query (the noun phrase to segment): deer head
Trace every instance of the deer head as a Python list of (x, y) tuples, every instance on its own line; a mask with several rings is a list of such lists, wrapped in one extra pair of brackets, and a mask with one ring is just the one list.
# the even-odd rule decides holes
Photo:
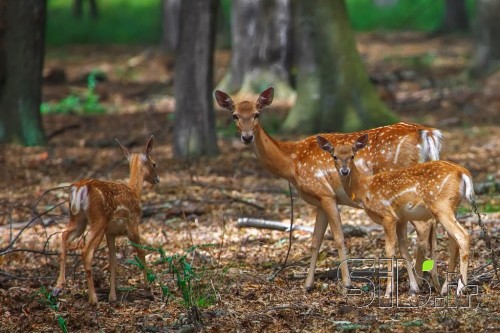
[(274, 87), (269, 87), (261, 93), (256, 103), (254, 104), (248, 101), (244, 101), (235, 105), (235, 104), (229, 95), (219, 90), (215, 90), (214, 95), (217, 102), (222, 108), (231, 112), (241, 137), (242, 143), (249, 144), (253, 142), (255, 138), (254, 132), (259, 124), (260, 111), (272, 103), (274, 94)]
[(156, 172), (156, 163), (152, 159), (150, 155), (152, 151), (154, 142), (154, 137), (152, 134), (149, 139), (143, 152), (138, 154), (131, 154), (128, 149), (121, 144), (117, 138), (115, 138), (121, 149), (124, 155), (127, 159), (131, 165), (131, 169), (136, 168), (140, 168), (143, 179), (151, 184), (156, 184), (160, 182), (160, 179)]
[(352, 146), (348, 145), (340, 145), (336, 148), (325, 138), (318, 135), (316, 138), (319, 145), (321, 149), (329, 153), (333, 157), (335, 165), (341, 176), (348, 176), (351, 171), (352, 165), (356, 152), (366, 147), (368, 140), (368, 134), (364, 134), (357, 139)]

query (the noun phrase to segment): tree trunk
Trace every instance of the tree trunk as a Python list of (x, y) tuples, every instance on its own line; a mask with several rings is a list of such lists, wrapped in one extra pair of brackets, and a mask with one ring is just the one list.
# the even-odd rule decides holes
[(46, 14), (46, 0), (1, 0), (0, 5), (0, 143), (17, 143), (30, 146), (46, 144), (42, 123), (40, 111), (44, 48), (44, 34)]
[(365, 67), (357, 50), (353, 33), (348, 18), (344, 0), (295, 0), (293, 4), (294, 10), (294, 25), (296, 50), (298, 70), (297, 81), (297, 99), (284, 124), (284, 131), (300, 133), (315, 133), (325, 131), (352, 131), (384, 125), (396, 122), (397, 118), (380, 100), (369, 80)]
[(494, 0), (477, 0), (476, 13), (474, 23), (474, 38), (476, 45), (470, 72), (473, 77), (481, 77), (489, 74), (493, 71), (500, 69), (500, 1)]
[(162, 44), (166, 52), (171, 53), (175, 53), (178, 45), (179, 33), (179, 19), (181, 0), (162, 0), (163, 8), (162, 24), (163, 30), (163, 40)]
[(174, 152), (177, 157), (186, 158), (217, 154), (218, 150), (215, 129), (215, 120), (212, 95), (213, 85), (213, 57), (215, 26), (215, 16), (218, 0), (182, 0), (181, 7), (180, 33), (175, 65), (175, 97), (176, 101), (174, 135)]
[(442, 26), (440, 27), (441, 32), (451, 32), (464, 31), (469, 28), (468, 19), (466, 8), (465, 0), (446, 0), (445, 8), (445, 12)]
[(258, 93), (273, 84), (276, 89), (275, 97), (281, 98), (290, 96), (293, 92), (289, 84), (290, 36), (291, 21), (289, 0), (234, 0), (232, 4), (231, 24), (232, 48), (232, 55), (230, 68), (225, 77), (218, 86), (219, 89), (232, 94), (240, 92)]

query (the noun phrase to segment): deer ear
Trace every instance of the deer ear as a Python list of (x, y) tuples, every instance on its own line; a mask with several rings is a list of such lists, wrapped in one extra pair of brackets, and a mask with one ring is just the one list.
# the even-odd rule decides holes
[(260, 110), (268, 106), (272, 103), (274, 95), (274, 87), (271, 86), (262, 92), (259, 97), (256, 104), (257, 110), (261, 111)]
[(319, 136), (316, 136), (316, 139), (320, 148), (325, 151), (329, 153), (333, 153), (334, 152), (334, 148), (330, 142), (325, 138), (321, 136), (317, 135)]
[(219, 106), (229, 111), (234, 111), (234, 103), (230, 96), (224, 92), (219, 90), (215, 90), (214, 92), (214, 96)]
[(365, 148), (368, 142), (368, 134), (363, 134), (365, 135), (360, 136), (357, 140), (353, 145), (353, 149), (355, 152), (361, 149)]
[(131, 159), (130, 158), (130, 154), (127, 148), (122, 145), (116, 137), (115, 138), (115, 139), (119, 145), (123, 153), (127, 160)]
[(146, 146), (145, 152), (146, 156), (149, 156), (152, 151), (154, 143), (154, 137), (155, 136), (151, 135), (146, 145)]

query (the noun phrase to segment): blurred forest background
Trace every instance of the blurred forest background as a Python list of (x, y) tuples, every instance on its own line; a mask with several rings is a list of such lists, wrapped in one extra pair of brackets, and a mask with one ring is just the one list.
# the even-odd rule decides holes
[[(177, 330), (217, 332), (362, 331), (500, 331), (499, 288), (486, 240), (467, 206), (458, 212), (472, 236), (470, 279), (481, 290), (472, 307), (437, 309), (430, 305), (411, 309), (352, 306), (336, 289), (337, 254), (331, 239), (325, 240), (318, 262), (318, 288), (307, 294), (302, 289), (310, 253), (311, 233), (294, 230), (289, 269), (275, 275), (288, 250), (288, 234), (281, 231), (236, 228), (239, 218), (248, 217), (312, 226), (315, 218), (310, 206), (284, 181), (266, 171), (249, 148), (240, 141), (230, 113), (215, 107), (213, 89), (223, 90), (238, 100), (256, 101), (258, 94), (271, 85), (275, 87), (274, 103), (262, 112), (261, 123), (273, 137), (291, 141), (322, 132), (347, 132), (406, 121), (437, 127), (444, 132), (442, 158), (464, 165), (474, 176), (479, 207), (494, 246), (498, 250), (500, 212), (500, 0), (0, 0), (0, 332), (107, 331), (173, 332)], [(124, 238), (119, 245), (119, 306), (107, 304), (108, 270), (104, 243), (96, 255), (94, 270), (100, 304), (98, 309), (88, 308), (84, 274), (79, 254), (85, 241), (75, 242), (68, 269), (68, 287), (57, 301), (49, 296), (58, 272), (59, 238), (68, 220), (67, 191), (59, 188), (84, 177), (123, 181), (129, 176), (114, 137), (133, 150), (138, 150), (150, 134), (156, 135), (154, 152), (162, 183), (144, 190), (141, 235), (152, 249), (146, 260), (151, 263), (167, 253), (171, 265), (151, 264), (156, 280), (156, 299), (150, 300), (140, 293), (140, 272), (132, 262), (133, 248)], [(384, 234), (361, 210), (341, 207), (342, 222), (358, 231), (345, 236), (351, 257), (382, 257)], [(440, 228), (437, 267), (444, 275), (447, 259), (446, 233)], [(199, 317), (193, 319), (192, 307), (200, 309)], [(417, 240), (412, 232), (412, 251)]]

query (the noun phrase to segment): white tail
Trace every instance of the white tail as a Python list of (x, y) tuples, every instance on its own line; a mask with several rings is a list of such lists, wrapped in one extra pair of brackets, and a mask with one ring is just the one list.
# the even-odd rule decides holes
[[(329, 224), (334, 237), (335, 245), (338, 250), (340, 261), (344, 262), (347, 256), (337, 203), (360, 208), (345, 193), (337, 173), (331, 166), (330, 157), (318, 147), (314, 136), (295, 142), (276, 140), (267, 134), (259, 122), (260, 114), (273, 102), (274, 88), (270, 87), (263, 91), (255, 102), (246, 100), (235, 103), (231, 97), (223, 91), (215, 90), (214, 96), (219, 106), (230, 112), (239, 131), (242, 142), (253, 146), (257, 158), (268, 171), (291, 182), (304, 200), (317, 208), (311, 247), (311, 262), (304, 288), (309, 289), (313, 287), (316, 262), (325, 231)], [(400, 169), (418, 163), (420, 159), (438, 159), (442, 134), (436, 129), (414, 124), (402, 122), (355, 133), (337, 133), (321, 134), (335, 145), (355, 141), (361, 134), (369, 134), (372, 138), (369, 146), (359, 153), (359, 158), (369, 173)], [(350, 280), (347, 265), (341, 265), (343, 286), (350, 286)]]
[[(118, 142), (125, 156), (129, 162), (130, 170), (130, 176), (129, 185), (125, 184), (91, 179), (85, 179), (70, 185), (70, 219), (67, 229), (62, 234), (61, 245), (60, 271), (56, 286), (52, 294), (56, 297), (65, 286), (65, 271), (67, 247), (70, 242), (83, 234), (87, 225), (90, 227), (89, 238), (87, 243), (82, 251), (83, 263), (87, 279), (89, 303), (94, 305), (98, 302), (94, 286), (92, 274), (92, 261), (94, 252), (105, 235), (109, 251), (110, 273), (110, 287), (109, 302), (116, 301), (115, 275), (116, 269), (116, 258), (115, 237), (125, 235), (134, 243), (141, 244), (139, 225), (142, 212), (140, 198), (144, 180), (154, 185), (160, 181), (155, 169), (155, 164), (150, 156), (153, 146), (153, 136), (151, 136), (146, 145), (145, 151), (140, 154), (130, 154), (127, 149)], [(145, 252), (137, 246), (136, 251), (139, 258), (145, 266)], [(144, 280), (147, 285), (147, 278), (146, 271), (144, 271)]]
[(442, 134), (440, 130), (434, 129), (425, 129), (421, 131), (421, 137), (422, 143), (421, 141), (420, 161), (423, 162), (428, 161), (439, 160), (439, 156), (441, 148)]
[(462, 183), (463, 195), (468, 201), (472, 203), (474, 199), (475, 194), (474, 193), (473, 183), (471, 177), (468, 175), (464, 173), (463, 175), (462, 173)]
[[(401, 254), (405, 260), (410, 261), (407, 245), (401, 245), (406, 241), (406, 236), (403, 232), (407, 221), (422, 221), (431, 224), (430, 218), (434, 218), (442, 224), (450, 237), (450, 260), (449, 271), (454, 271), (458, 249), (460, 253), (460, 271), (462, 279), (458, 292), (467, 284), (467, 268), (469, 252), (469, 236), (467, 232), (455, 219), (455, 213), (460, 203), (464, 197), (470, 200), (474, 197), (471, 176), (468, 170), (453, 163), (442, 161), (433, 161), (414, 165), (407, 168), (391, 172), (384, 172), (371, 176), (361, 173), (353, 161), (357, 156), (359, 151), (366, 147), (369, 135), (363, 135), (351, 145), (342, 144), (334, 146), (326, 139), (318, 135), (317, 139), (320, 147), (332, 155), (346, 193), (360, 203), (374, 222), (381, 224), (384, 228), (386, 239), (386, 255), (391, 258), (395, 255), (395, 245), (399, 242)], [(411, 267), (408, 267), (412, 289), (416, 287), (416, 282)], [(389, 278), (385, 294), (389, 296), (392, 292), (392, 282)], [(441, 292), (447, 292), (445, 283)]]

